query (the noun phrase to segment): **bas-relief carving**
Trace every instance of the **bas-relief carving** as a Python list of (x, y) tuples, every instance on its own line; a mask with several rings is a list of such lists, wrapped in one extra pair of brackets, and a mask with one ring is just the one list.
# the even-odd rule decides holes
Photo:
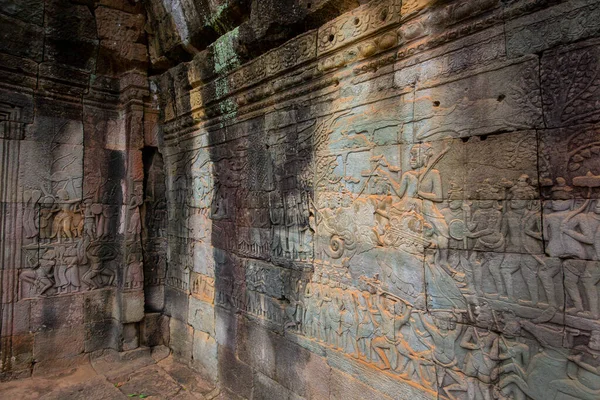
[[(297, 136), (270, 139), (271, 132), (261, 132), (264, 136), (221, 138), (207, 149), (180, 155), (184, 160), (169, 177), (171, 257), (167, 282), (195, 296), (279, 325), (314, 348), (321, 346), (382, 370), (382, 374), (409, 381), (444, 399), (544, 399), (550, 389), (559, 398), (591, 399), (600, 397), (598, 356), (599, 344), (598, 256), (595, 247), (600, 209), (597, 203), (600, 170), (596, 169), (596, 126), (565, 128), (563, 123), (596, 121), (594, 109), (568, 106), (579, 103), (568, 96), (593, 97), (594, 85), (575, 84), (580, 91), (563, 93), (562, 80), (550, 73), (565, 64), (563, 78), (593, 64), (595, 53), (582, 44), (580, 54), (572, 59), (551, 53), (538, 58), (528, 57), (489, 67), (505, 53), (503, 43), (470, 78), (445, 73), (444, 65), (438, 74), (448, 80), (421, 82), (403, 104), (388, 118), (372, 118), (387, 112), (380, 104), (350, 111), (338, 111), (309, 124), (308, 135), (298, 125)], [(370, 21), (360, 8), (358, 22), (346, 17), (326, 25), (319, 33), (318, 51), (322, 53), (368, 31), (343, 26)], [(265, 77), (256, 63), (234, 72), (235, 88)], [(306, 165), (292, 160), (286, 140), (312, 144)], [(198, 248), (213, 251), (215, 280), (196, 267)], [(425, 1), (402, 2), (403, 17), (432, 3)], [(352, 105), (365, 101), (345, 86)], [(396, 71), (395, 84), (403, 83), (403, 70)], [(456, 11), (457, 22), (472, 13)], [(401, 36), (412, 41), (406, 26)]]
[[(23, 231), (28, 242), (22, 247), (28, 265), (21, 271), (20, 280), (23, 284), (20, 297), (74, 293), (84, 290), (91, 290), (115, 285), (122, 252), (126, 252), (125, 272), (122, 285), (126, 289), (138, 289), (142, 287), (143, 275), (141, 252), (138, 242), (142, 231), (141, 208), (143, 204), (142, 183), (129, 182), (134, 189), (129, 202), (125, 207), (100, 203), (99, 193), (104, 184), (98, 183), (98, 191), (87, 192), (85, 198), (75, 198), (69, 193), (76, 192), (74, 180), (70, 179), (54, 193), (43, 189), (25, 189), (23, 193), (25, 204), (23, 211)], [(97, 182), (92, 175), (90, 183)], [(126, 246), (123, 250), (121, 243)]]
[[(295, 191), (282, 195), (276, 190), (269, 194), (269, 218), (271, 225), (271, 258), (297, 259), (302, 243), (315, 248), (312, 276), (300, 274), (275, 275), (254, 261), (217, 276), (216, 301), (219, 306), (232, 307), (275, 323), (283, 323), (288, 330), (422, 386), (449, 399), (541, 398), (540, 384), (568, 396), (587, 399), (599, 395), (594, 383), (600, 371), (594, 366), (598, 315), (598, 269), (592, 241), (600, 208), (591, 200), (576, 201), (564, 178), (557, 179), (549, 192), (553, 198), (541, 204), (536, 177), (525, 173), (536, 160), (529, 153), (531, 136), (514, 134), (507, 142), (490, 144), (508, 153), (482, 166), (492, 172), (508, 168), (510, 180), (496, 173), (477, 182), (444, 180), (445, 169), (437, 169), (459, 141), (407, 144), (403, 152), (408, 159), (403, 169), (389, 153), (369, 157), (372, 145), (345, 146), (364, 154), (366, 170), (347, 168), (348, 160), (337, 156), (338, 144), (330, 139), (333, 117), (324, 126), (316, 124), (316, 140), (322, 151), (315, 161), (314, 196)], [(572, 178), (572, 185), (594, 192), (600, 178), (590, 173)], [(241, 256), (262, 258), (259, 243), (237, 249)], [(252, 237), (252, 228), (241, 228), (239, 238)], [(277, 301), (282, 281), (287, 305)], [(477, 141), (464, 154), (482, 151)], [(251, 198), (243, 204), (259, 205), (266, 200)], [(571, 316), (565, 329), (560, 327), (564, 313)], [(304, 225), (305, 242), (302, 231), (288, 228)], [(581, 242), (578, 246), (563, 244), (568, 241)], [(345, 137), (354, 144), (357, 138)]]

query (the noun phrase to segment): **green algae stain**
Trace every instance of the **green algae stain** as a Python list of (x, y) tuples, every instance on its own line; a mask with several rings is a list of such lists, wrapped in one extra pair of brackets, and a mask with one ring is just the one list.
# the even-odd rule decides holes
[(222, 36), (212, 45), (214, 57), (215, 71), (218, 74), (226, 73), (239, 66), (240, 64), (240, 60), (235, 50), (235, 43), (237, 42), (239, 33), (239, 27), (238, 27)]

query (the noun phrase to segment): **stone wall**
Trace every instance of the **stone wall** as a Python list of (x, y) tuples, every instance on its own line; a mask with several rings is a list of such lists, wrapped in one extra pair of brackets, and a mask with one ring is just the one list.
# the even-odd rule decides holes
[[(167, 245), (164, 291), (164, 319), (172, 352), (221, 386), (229, 398), (338, 398), (454, 399), (531, 398), (598, 399), (600, 375), (599, 231), (600, 144), (599, 140), (600, 4), (596, 1), (497, 0), (459, 1), (397, 0), (345, 3), (339, 17), (322, 19), (314, 30), (304, 10), (294, 21), (304, 21), (290, 41), (270, 50), (276, 39), (255, 42), (239, 32), (261, 19), (234, 19), (211, 45), (200, 43), (191, 32), (203, 32), (205, 20), (185, 17), (202, 1), (179, 1), (171, 13), (155, 11), (162, 2), (154, 1), (153, 46), (155, 68), (172, 68), (152, 78), (161, 98), (161, 136), (159, 164), (164, 165), (167, 223), (162, 229)], [(290, 2), (306, 11), (310, 2)], [(189, 61), (177, 64), (177, 54), (185, 54)], [(156, 37), (171, 32), (170, 42)]]
[(141, 228), (144, 199), (144, 173), (142, 150), (144, 146), (157, 146), (153, 122), (159, 118), (151, 105), (146, 74), (148, 66), (144, 7), (129, 1), (1, 0), (0, 5), (0, 172), (0, 288), (2, 301), (0, 378), (44, 373), (84, 362), (90, 353), (104, 349), (127, 350), (140, 345), (140, 322), (144, 316), (144, 303)]

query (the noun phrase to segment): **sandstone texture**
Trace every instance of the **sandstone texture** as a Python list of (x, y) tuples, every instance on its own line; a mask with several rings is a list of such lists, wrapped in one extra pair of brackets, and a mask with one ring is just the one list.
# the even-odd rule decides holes
[[(164, 398), (185, 398), (180, 386), (195, 385), (202, 397), (230, 399), (447, 399), (456, 400), (599, 399), (600, 391), (600, 2), (593, 0), (229, 0), (31, 0), (23, 2), (0, 1), (0, 145), (4, 159), (0, 166), (0, 255), (2, 259), (2, 378), (35, 377), (87, 364), (102, 351), (124, 358), (150, 348), (170, 352), (169, 368), (148, 363), (130, 376), (115, 396), (148, 387)], [(110, 398), (110, 387), (97, 383), (98, 398)]]

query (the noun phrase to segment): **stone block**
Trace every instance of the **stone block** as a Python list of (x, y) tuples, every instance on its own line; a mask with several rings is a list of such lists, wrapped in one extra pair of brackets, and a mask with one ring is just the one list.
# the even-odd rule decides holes
[(169, 299), (165, 304), (165, 314), (171, 317), (176, 318), (182, 321), (186, 321), (188, 317), (189, 298), (188, 294), (180, 290), (173, 288), (169, 286), (165, 286), (165, 299)]
[(187, 323), (175, 318), (170, 318), (169, 323), (169, 346), (173, 352), (173, 356), (178, 360), (187, 363), (192, 360), (193, 338), (193, 328), (188, 325)]
[(78, 96), (88, 92), (90, 81), (90, 74), (86, 71), (82, 71), (77, 68), (55, 62), (42, 62), (39, 68), (39, 83), (40, 87), (49, 92), (57, 92), (67, 94), (74, 96)]
[(245, 263), (246, 277), (246, 289), (258, 292), (277, 299), (283, 298), (284, 294), (284, 272), (281, 268), (275, 267), (268, 263), (255, 260), (249, 260)]
[(48, 361), (60, 358), (70, 358), (83, 354), (85, 349), (85, 328), (83, 324), (79, 324), (54, 330), (40, 331), (35, 334), (34, 341), (34, 358), (36, 362)]
[(37, 76), (38, 64), (32, 60), (4, 53), (0, 53), (0, 69), (3, 73), (0, 76), (0, 81), (7, 83), (33, 89), (37, 86)]
[(122, 347), (123, 351), (128, 351), (133, 350), (138, 348), (140, 344), (140, 325), (137, 323), (129, 323), (123, 325), (123, 342)]
[(95, 16), (98, 29), (98, 37), (100, 40), (104, 39), (130, 42), (134, 43), (141, 39), (145, 20), (143, 15), (137, 14), (133, 14), (106, 7), (101, 6), (96, 8), (95, 12)]
[(3, 368), (7, 371), (18, 371), (26, 369), (30, 370), (33, 361), (34, 345), (34, 334), (15, 334), (9, 337), (2, 337), (2, 348), (0, 352), (5, 360), (6, 366), (3, 361)]
[(66, 358), (51, 359), (39, 362), (35, 361), (33, 368), (33, 372), (32, 374), (34, 378), (38, 377), (44, 378), (53, 375), (64, 373), (64, 371), (72, 371), (81, 368), (89, 367), (89, 359), (90, 357), (88, 353)]
[(587, 0), (578, 0), (561, 3), (545, 9), (507, 22), (505, 28), (506, 33), (507, 53), (510, 58), (540, 52), (558, 45), (570, 43), (596, 35), (600, 32), (600, 5), (593, 1)]
[[(527, 199), (532, 200), (540, 197), (537, 183), (538, 167), (537, 155), (538, 147), (538, 134), (534, 131), (521, 131), (514, 133), (507, 133), (499, 135), (472, 137), (465, 144), (466, 169), (465, 174), (465, 198), (482, 200), (489, 199), (501, 200), (506, 199)], [(489, 191), (484, 187), (486, 180), (497, 187), (498, 191)], [(521, 179), (524, 190), (520, 190), (518, 183)], [(450, 170), (440, 165), (441, 171)]]
[(188, 315), (187, 322), (196, 330), (201, 331), (213, 336), (215, 335), (215, 313), (214, 306), (190, 296), (189, 301)]
[(87, 354), (98, 350), (109, 349), (119, 350), (121, 343), (121, 333), (122, 327), (115, 319), (108, 319), (106, 320), (98, 320), (85, 323), (85, 338), (84, 347)]
[(246, 318), (240, 318), (240, 324), (238, 325), (236, 355), (238, 359), (252, 367), (252, 368), (273, 379), (277, 379), (278, 359), (277, 357), (278, 345), (281, 340), (277, 335), (272, 333), (265, 327), (253, 322)]
[(85, 322), (89, 322), (102, 321), (114, 318), (118, 315), (115, 306), (115, 291), (108, 289), (110, 290), (104, 290), (88, 291), (83, 294), (84, 300), (84, 308), (83, 310)]
[[(84, 174), (86, 178), (83, 183), (83, 193), (87, 196), (92, 196), (93, 204), (97, 204), (103, 208), (104, 219), (107, 230), (107, 235), (116, 235), (119, 231), (119, 218), (118, 220), (119, 206), (126, 202), (121, 182), (125, 177), (125, 170), (126, 154), (121, 151), (100, 149), (86, 146), (84, 152)], [(100, 175), (97, 171), (111, 171), (110, 174)]]
[(391, 400), (393, 397), (387, 396), (378, 392), (369, 386), (361, 382), (350, 375), (336, 369), (332, 369), (331, 376), (331, 390), (330, 399), (335, 400), (364, 399), (362, 398), (381, 399)]
[(144, 319), (140, 324), (140, 342), (142, 346), (152, 347), (161, 345), (165, 345), (169, 343), (170, 323), (170, 318), (159, 313), (146, 313)]
[[(600, 120), (600, 95), (597, 88), (600, 84), (600, 41), (596, 39), (587, 42), (583, 42), (572, 45), (558, 47), (543, 53), (541, 61), (541, 77), (542, 97), (546, 127), (551, 128), (566, 127), (583, 123), (596, 122)], [(600, 6), (598, 6), (598, 15), (600, 18)]]
[(251, 398), (252, 394), (253, 373), (252, 368), (245, 363), (241, 361), (228, 349), (222, 346), (218, 346), (218, 379), (220, 384), (243, 398)]
[(2, 0), (0, 3), (0, 11), (1, 13), (28, 23), (39, 25), (43, 25), (44, 0), (25, 0), (16, 2), (12, 0)]
[(292, 392), (291, 392), (280, 384), (267, 376), (259, 372), (255, 372), (254, 376), (253, 387), (253, 398), (260, 399), (292, 399)]
[(304, 348), (284, 339), (283, 337), (277, 336), (275, 343), (275, 363), (276, 367), (274, 380), (301, 397), (318, 399), (329, 397), (329, 389), (331, 369), (326, 358), (317, 355)]
[(45, 30), (45, 60), (91, 72), (95, 65), (95, 59), (98, 42), (97, 32), (95, 19), (88, 7), (64, 2), (57, 0), (53, 0), (46, 5), (46, 14), (47, 18)]
[(599, 195), (596, 190), (587, 186), (586, 182), (578, 183), (577, 179), (590, 173), (595, 176), (600, 174), (600, 164), (596, 155), (600, 150), (600, 144), (597, 138), (600, 131), (600, 124), (585, 124), (583, 125), (539, 131), (539, 167), (540, 183), (542, 187), (542, 193), (546, 199), (567, 200), (571, 198), (595, 198)]
[(31, 330), (35, 332), (63, 329), (73, 326), (81, 327), (84, 320), (84, 298), (83, 294), (70, 294), (72, 295), (48, 298), (38, 298), (32, 301), (31, 306)]
[(451, 137), (466, 137), (501, 132), (537, 128), (543, 125), (539, 84), (539, 71), (537, 58), (531, 57), (516, 62), (506, 63), (463, 77), (457, 76), (452, 81), (440, 82), (431, 88), (419, 88), (415, 93), (414, 130), (414, 141), (435, 140)]
[(206, 377), (211, 383), (216, 383), (218, 378), (218, 373), (219, 369), (218, 364), (218, 346), (216, 340), (211, 336), (203, 332), (194, 330), (194, 334), (192, 356), (192, 366), (195, 368), (200, 370), (202, 375)]
[(12, 328), (11, 330), (13, 335), (26, 334), (30, 332), (31, 328), (31, 324), (30, 320), (31, 316), (31, 300), (21, 300), (13, 304), (13, 313)]
[(215, 330), (216, 334), (215, 338), (220, 346), (228, 348), (230, 351), (235, 352), (237, 343), (238, 322), (238, 318), (236, 314), (220, 307), (215, 307), (215, 313), (216, 323)]
[[(496, 62), (504, 60), (506, 56), (504, 32), (501, 27), (494, 27), (429, 50), (401, 60), (394, 64), (394, 86), (401, 89), (416, 85), (430, 85), (437, 80), (442, 79), (477, 70), (488, 65), (492, 65)], [(420, 23), (419, 28), (424, 29)]]
[(147, 311), (154, 312), (160, 312), (164, 310), (165, 306), (165, 289), (162, 285), (160, 286), (147, 286), (144, 288), (145, 302), (145, 307)]
[(21, 21), (4, 15), (0, 15), (0, 50), (1, 52), (10, 54), (16, 56), (30, 59), (38, 62), (42, 62), (44, 33), (42, 27)]
[(137, 322), (141, 321), (144, 317), (144, 293), (141, 291), (129, 291), (121, 294), (122, 298), (121, 299), (121, 318), (122, 322), (126, 324), (128, 323)]
[(27, 128), (26, 139), (38, 141), (76, 145), (83, 145), (83, 125), (81, 121), (81, 108), (68, 103), (59, 104), (63, 106), (60, 113), (52, 115), (45, 115), (41, 114), (55, 112), (54, 107), (45, 102), (37, 101), (38, 107), (44, 107), (44, 110), (39, 110), (33, 125)]

